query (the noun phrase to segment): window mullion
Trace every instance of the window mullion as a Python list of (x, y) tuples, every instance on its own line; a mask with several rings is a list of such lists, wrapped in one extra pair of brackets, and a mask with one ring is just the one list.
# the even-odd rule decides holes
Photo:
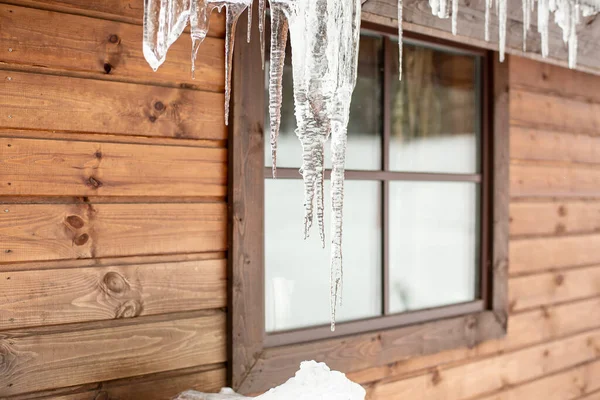
[[(389, 149), (391, 125), (391, 86), (392, 82), (391, 59), (392, 52), (389, 50), (392, 44), (390, 38), (385, 35), (383, 50), (384, 54), (383, 75), (383, 129), (382, 152), (382, 167), (383, 171), (389, 171)], [(382, 274), (383, 294), (383, 314), (388, 316), (390, 307), (389, 306), (389, 180), (384, 180), (382, 184), (382, 236), (383, 251), (382, 256), (383, 269)]]

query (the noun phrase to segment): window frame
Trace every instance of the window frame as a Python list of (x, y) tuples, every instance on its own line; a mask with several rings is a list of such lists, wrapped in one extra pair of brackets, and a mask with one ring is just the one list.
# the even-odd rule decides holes
[[(235, 64), (232, 73), (232, 98), (228, 146), (229, 150), (229, 308), (228, 317), (230, 334), (229, 357), (230, 384), (241, 393), (259, 393), (283, 382), (294, 374), (302, 360), (311, 359), (326, 362), (331, 368), (349, 372), (392, 363), (404, 359), (463, 346), (471, 347), (485, 340), (502, 337), (506, 334), (508, 317), (507, 298), (509, 203), (508, 161), (508, 59), (503, 63), (498, 62), (496, 53), (406, 32), (405, 37), (416, 41), (483, 54), (482, 148), (482, 164), (481, 230), (490, 232), (482, 243), (481, 300), (467, 303), (340, 324), (335, 336), (327, 335), (323, 328), (310, 328), (268, 335), (265, 329), (264, 253), (264, 186), (265, 176), (263, 135), (265, 106), (264, 75), (261, 65), (262, 56), (258, 39), (245, 44), (246, 24), (241, 20), (236, 33)], [(391, 29), (363, 22), (363, 29), (394, 37)], [(394, 325), (372, 323), (383, 319), (394, 320)], [(257, 23), (253, 21), (253, 37), (258, 37)], [(389, 128), (384, 127), (383, 141), (389, 138)], [(370, 323), (370, 332), (364, 333), (364, 323)], [(388, 302), (384, 285), (384, 301)], [(384, 76), (384, 85), (391, 78)], [(317, 333), (306, 337), (307, 331)], [(377, 171), (368, 171), (370, 177)]]

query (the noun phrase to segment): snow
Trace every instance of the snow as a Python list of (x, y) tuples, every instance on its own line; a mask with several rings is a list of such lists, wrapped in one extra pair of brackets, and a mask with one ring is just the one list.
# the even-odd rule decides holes
[[(254, 399), (259, 400), (364, 400), (366, 393), (362, 387), (346, 378), (345, 374), (337, 371), (331, 371), (326, 364), (313, 361), (303, 361), (300, 366), (300, 370), (285, 383)], [(219, 394), (208, 394), (192, 391), (184, 392), (174, 400), (216, 400), (251, 399), (236, 394), (230, 388), (223, 388)]]
[[(283, 61), (289, 31), (292, 50), (293, 78), (297, 134), (303, 149), (301, 173), (304, 181), (304, 237), (308, 239), (313, 223), (315, 211), (321, 244), (325, 248), (324, 221), (324, 151), (326, 143), (331, 139), (332, 169), (331, 177), (332, 189), (330, 304), (332, 331), (335, 327), (336, 308), (341, 301), (343, 275), (342, 268), (342, 231), (347, 127), (352, 94), (355, 86), (359, 43), (361, 0), (269, 0), (272, 24), (269, 81), (270, 142), (274, 176), (276, 175), (277, 143), (280, 129)], [(250, 14), (253, 0), (144, 0), (143, 53), (150, 66), (156, 71), (165, 60), (169, 49), (190, 23), (192, 40), (191, 67), (193, 77), (199, 49), (208, 32), (210, 16), (214, 9), (226, 11), (225, 66), (225, 123), (228, 123), (231, 86), (231, 77), (236, 23), (245, 9)], [(588, 16), (600, 12), (600, 1), (588, 0), (585, 5), (579, 5), (583, 0), (522, 0), (523, 22), (523, 49), (525, 49), (528, 30), (531, 24), (531, 14), (537, 1), (537, 29), (542, 39), (542, 55), (547, 58), (549, 51), (549, 21), (551, 13), (563, 33), (563, 38), (569, 49), (569, 67), (575, 68), (577, 53), (577, 28), (581, 15)], [(428, 0), (432, 14), (441, 18), (452, 16), (452, 31), (456, 36), (458, 29), (458, 0)], [(495, 0), (499, 31), (499, 53), (501, 62), (505, 58), (506, 34), (508, 19), (507, 0)], [(264, 50), (265, 13), (266, 0), (258, 0), (259, 41)], [(402, 70), (402, 0), (398, 0), (398, 31), (400, 39), (400, 78)], [(485, 40), (489, 40), (489, 27), (493, 0), (485, 0)], [(247, 40), (250, 40), (251, 15), (249, 14)]]

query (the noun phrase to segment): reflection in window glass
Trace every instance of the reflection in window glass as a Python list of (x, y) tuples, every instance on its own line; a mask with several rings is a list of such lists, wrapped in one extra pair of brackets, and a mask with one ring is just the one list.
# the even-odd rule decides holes
[(405, 44), (403, 48), (403, 76), (401, 81), (397, 80), (398, 68), (397, 48), (393, 45), (395, 63), (392, 68), (394, 74), (391, 104), (391, 133), (389, 153), (390, 157), (390, 169), (397, 171), (454, 173), (479, 173), (478, 145), (480, 125), (479, 100), (479, 58), (469, 55), (456, 54), (424, 47)]
[[(362, 35), (361, 38), (357, 81), (351, 104), (346, 163), (346, 169), (367, 170), (376, 170), (381, 168), (382, 159), (381, 150), (382, 114), (382, 46), (383, 41), (382, 37)], [(296, 122), (294, 113), (293, 86), (291, 58), (291, 50), (287, 48), (283, 80), (283, 98), (281, 110), (281, 121), (280, 136), (278, 141), (277, 162), (278, 167), (300, 168), (302, 160), (302, 148), (295, 134)], [(265, 140), (265, 166), (271, 167), (271, 153), (269, 140)], [(265, 138), (269, 137), (270, 128), (269, 123), (268, 107), (265, 107)], [(325, 150), (326, 168), (331, 168), (331, 160), (330, 147), (326, 143)], [(269, 66), (268, 59), (265, 68), (266, 77), (265, 81), (268, 100), (268, 80)]]
[(394, 313), (446, 305), (474, 300), (477, 296), (479, 255), (479, 222), (477, 217), (479, 184), (467, 182), (390, 182), (390, 220), (389, 224), (390, 236), (390, 276), (389, 291), (390, 311)]
[[(329, 237), (325, 249), (321, 248), (319, 236), (315, 222), (310, 239), (302, 241), (303, 211), (301, 200), (303, 196), (303, 180), (266, 179), (265, 184), (265, 280), (266, 328), (267, 332), (286, 330), (295, 328), (328, 324), (330, 316), (329, 303), (329, 266), (330, 254)], [(381, 239), (381, 186), (380, 182), (360, 181), (347, 181), (344, 210), (344, 239), (343, 243), (344, 265), (344, 303), (338, 310), (338, 322), (381, 316), (382, 290)], [(326, 213), (326, 234), (329, 234), (330, 213)], [(329, 199), (330, 185), (327, 180), (325, 185), (326, 199)]]

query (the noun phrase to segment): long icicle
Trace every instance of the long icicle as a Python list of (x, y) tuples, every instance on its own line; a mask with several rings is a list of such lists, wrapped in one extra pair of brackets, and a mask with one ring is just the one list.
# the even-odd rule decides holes
[(485, 37), (485, 41), (489, 41), (490, 40), (489, 31), (490, 17), (490, 13), (492, 6), (492, 4), (493, 0), (485, 0), (485, 25), (484, 29), (485, 33), (484, 32)]
[(496, 0), (498, 7), (499, 32), (499, 58), (502, 63), (505, 58), (506, 37), (507, 19), (507, 0)]
[(279, 135), (281, 120), (281, 113), (283, 76), (285, 59), (285, 53), (289, 28), (287, 19), (280, 3), (273, 3), (271, 6), (271, 38), (270, 59), (269, 82), (269, 104), (270, 126), (270, 138), (272, 165), (272, 173), (274, 178), (276, 177), (277, 155), (277, 144)]
[(403, 0), (398, 0), (398, 32), (399, 50), (398, 48), (399, 54), (399, 80), (402, 80), (403, 66)]

